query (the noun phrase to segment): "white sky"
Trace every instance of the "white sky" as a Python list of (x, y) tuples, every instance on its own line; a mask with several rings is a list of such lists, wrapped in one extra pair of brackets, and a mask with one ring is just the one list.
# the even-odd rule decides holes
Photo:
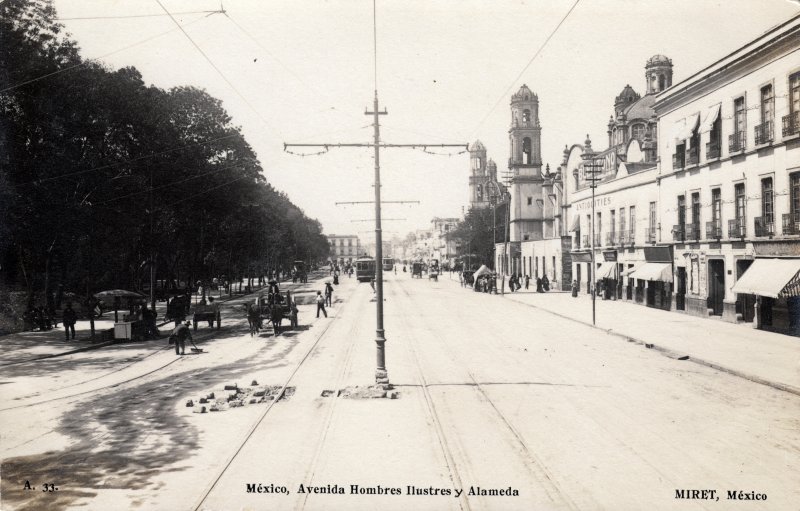
[[(714, 62), (800, 10), (800, 2), (787, 0), (582, 0), (519, 81), (513, 82), (575, 0), (483, 1), (378, 0), (378, 97), (390, 115), (380, 117), (384, 143), (469, 143), (480, 138), (501, 172), (508, 163), (509, 96), (524, 82), (539, 95), (543, 161), (554, 169), (560, 164), (563, 148), (591, 136), (596, 150), (606, 147), (606, 124), (613, 110), (613, 99), (627, 83), (644, 95), (644, 62), (655, 53), (673, 58), (675, 82)], [(336, 207), (334, 202), (373, 200), (373, 149), (332, 149), (325, 155), (301, 158), (283, 152), (283, 142), (371, 142), (371, 118), (364, 115), (365, 107), (372, 108), (373, 88), (372, 2), (368, 0), (224, 0), (227, 14), (175, 16), (197, 43), (240, 93), (234, 92), (167, 16), (139, 18), (62, 21), (88, 58), (97, 58), (167, 31), (171, 32), (101, 59), (110, 67), (136, 66), (148, 82), (164, 88), (194, 84), (220, 99), (258, 154), (268, 180), (323, 225), (327, 234), (358, 233), (364, 239), (374, 224), (352, 220), (375, 218), (371, 205)], [(434, 156), (410, 149), (388, 149), (381, 152), (383, 200), (419, 200), (421, 205), (384, 205), (383, 217), (408, 219), (383, 225), (388, 235), (428, 227), (433, 216), (459, 216), (467, 203), (468, 155)], [(60, 17), (158, 14), (163, 12), (155, 0), (55, 0)], [(219, 9), (218, 0), (160, 0), (172, 12)]]

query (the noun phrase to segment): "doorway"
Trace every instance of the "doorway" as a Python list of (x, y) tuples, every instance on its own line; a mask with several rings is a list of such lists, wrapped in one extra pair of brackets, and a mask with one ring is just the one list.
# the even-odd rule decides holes
[[(751, 294), (737, 294), (736, 307), (736, 312), (740, 314), (744, 322), (753, 322), (755, 312), (754, 307), (756, 300), (756, 296)], [(736, 264), (737, 281), (741, 278), (746, 271), (752, 264), (754, 260), (738, 260)]]
[(708, 261), (708, 275), (709, 279), (708, 300), (708, 308), (712, 310), (712, 315), (721, 316), (723, 312), (723, 302), (725, 294), (724, 281), (725, 283), (724, 268), (724, 260), (713, 259)]
[(686, 281), (686, 267), (676, 267), (676, 310), (685, 310)]

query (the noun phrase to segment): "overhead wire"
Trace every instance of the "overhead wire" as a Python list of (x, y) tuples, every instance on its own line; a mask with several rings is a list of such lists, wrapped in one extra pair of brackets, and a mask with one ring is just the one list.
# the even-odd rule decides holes
[[(130, 15), (91, 16), (81, 17), (64, 17), (52, 18), (56, 21), (90, 20), (124, 19), (135, 18), (139, 18), (160, 17), (167, 16), (167, 14), (161, 13), (154, 13), (152, 14)], [(172, 15), (206, 14), (224, 13), (224, 10), (204, 10), (202, 11), (193, 11), (173, 12)]]
[(183, 28), (174, 17), (164, 6), (160, 0), (155, 0), (162, 9), (168, 14), (170, 18), (178, 27), (184, 35), (203, 57), (229, 86), (242, 100), (262, 121), (268, 128), (280, 136), (280, 132), (270, 124), (252, 104), (227, 77), (194, 40)]
[[(28, 80), (0, 89), (0, 94), (46, 78), (74, 69), (81, 67), (93, 62), (103, 59), (120, 52), (127, 50), (178, 30), (178, 27), (154, 35), (138, 41), (129, 45), (97, 57), (88, 59), (83, 59), (80, 63), (56, 70)], [(190, 26), (206, 18), (207, 17), (201, 17), (184, 24), (184, 28)]]
[(504, 98), (506, 98), (510, 91), (532, 64), (534, 61), (544, 49), (555, 34), (577, 6), (580, 0), (576, 0), (549, 35), (520, 72), (501, 95), (498, 99), (472, 132), (471, 135), (475, 135)]

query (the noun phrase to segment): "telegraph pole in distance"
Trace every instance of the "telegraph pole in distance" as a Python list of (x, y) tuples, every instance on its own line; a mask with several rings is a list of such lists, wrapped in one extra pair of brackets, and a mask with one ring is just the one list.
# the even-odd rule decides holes
[(592, 150), (590, 139), (588, 133), (585, 142), (584, 152), (582, 155), (585, 178), (589, 183), (592, 191), (592, 196), (591, 203), (592, 207), (591, 220), (591, 265), (589, 275), (589, 279), (592, 302), (592, 324), (596, 325), (596, 286), (595, 235), (595, 191), (603, 166), (603, 161), (594, 158), (595, 153)]

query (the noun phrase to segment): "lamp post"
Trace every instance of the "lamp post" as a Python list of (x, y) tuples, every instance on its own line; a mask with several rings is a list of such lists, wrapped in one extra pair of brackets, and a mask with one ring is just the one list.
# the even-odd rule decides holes
[(591, 238), (590, 243), (591, 259), (589, 275), (589, 280), (592, 303), (592, 324), (596, 325), (596, 299), (595, 276), (596, 272), (595, 251), (595, 190), (600, 173), (603, 167), (603, 161), (594, 158), (595, 154), (592, 150), (591, 141), (588, 134), (585, 142), (584, 151), (582, 154), (584, 173), (586, 181), (588, 182), (592, 192), (591, 207)]

